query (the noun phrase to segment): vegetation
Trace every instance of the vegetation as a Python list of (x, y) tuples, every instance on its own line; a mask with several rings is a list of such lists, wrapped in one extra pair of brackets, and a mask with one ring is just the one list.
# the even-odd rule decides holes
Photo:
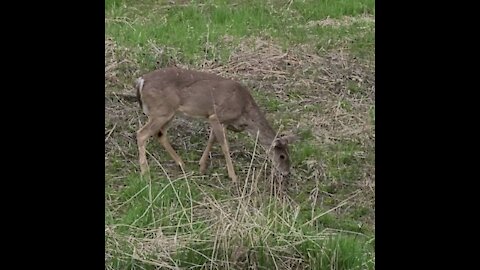
[[(309, 0), (161, 1), (105, 0), (105, 171), (105, 259), (106, 269), (375, 269), (375, 9), (373, 0)], [(198, 163), (208, 138), (208, 126), (205, 122), (179, 117), (172, 122), (169, 135), (172, 145), (187, 164), (183, 172), (156, 141), (147, 146), (151, 175), (140, 178), (135, 133), (146, 120), (138, 104), (124, 97), (134, 95), (133, 80), (151, 69), (173, 65), (216, 73), (239, 81), (247, 85), (274, 128), (280, 132), (295, 131), (301, 139), (290, 147), (293, 171), (284, 193), (278, 192), (278, 184), (273, 179), (265, 151), (255, 143), (255, 139), (241, 133), (228, 133), (232, 157), (241, 183), (240, 188), (233, 186), (227, 175), (225, 161), (218, 144), (213, 147), (207, 175), (200, 175)]]

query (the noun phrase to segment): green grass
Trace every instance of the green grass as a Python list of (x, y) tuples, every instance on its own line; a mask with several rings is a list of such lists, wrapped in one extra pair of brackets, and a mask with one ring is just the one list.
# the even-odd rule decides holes
[[(258, 196), (247, 200), (240, 200), (239, 208), (230, 209), (229, 205), (233, 195), (223, 199), (215, 199), (207, 187), (198, 186), (188, 180), (171, 182), (166, 179), (153, 177), (151, 182), (135, 176), (129, 176), (126, 180), (127, 187), (112, 195), (116, 197), (117, 205), (114, 215), (107, 218), (107, 227), (113, 228), (106, 238), (108, 248), (114, 243), (119, 244), (109, 255), (113, 256), (108, 266), (118, 269), (128, 269), (139, 267), (148, 267), (156, 264), (161, 256), (167, 256), (180, 267), (207, 266), (212, 262), (222, 270), (225, 266), (221, 260), (238, 258), (232, 254), (240, 252), (245, 256), (254, 256), (257, 266), (269, 269), (273, 264), (282, 265), (287, 261), (304, 264), (316, 269), (374, 269), (371, 255), (373, 251), (372, 238), (352, 227), (347, 220), (337, 221), (334, 216), (306, 203), (294, 207), (273, 197)], [(150, 237), (171, 245), (163, 248), (177, 250), (171, 254), (155, 249), (144, 251), (145, 261), (138, 261), (133, 258), (128, 258), (124, 254), (133, 254), (132, 248), (137, 244), (134, 239), (143, 239)], [(256, 204), (263, 205), (254, 212), (246, 210)], [(176, 246), (172, 243), (176, 237), (183, 243)], [(337, 230), (349, 231), (340, 235)], [(161, 235), (147, 235), (157, 233), (160, 229)], [(230, 213), (221, 212), (239, 209)], [(143, 245), (152, 245), (148, 241)], [(194, 206), (189, 203), (194, 201)]]
[[(318, 27), (307, 27), (308, 22), (330, 18), (340, 18), (344, 16), (353, 16), (361, 14), (374, 14), (374, 0), (355, 1), (295, 1), (287, 10), (281, 1), (239, 1), (238, 5), (233, 6), (227, 1), (202, 1), (202, 6), (190, 5), (169, 6), (144, 3), (140, 4), (130, 1), (121, 2), (117, 1), (107, 1), (105, 14), (107, 19), (106, 30), (107, 36), (115, 37), (118, 43), (130, 47), (139, 47), (143, 49), (149, 46), (149, 42), (160, 43), (164, 46), (178, 49), (172, 52), (181, 62), (194, 63), (200, 59), (216, 59), (220, 61), (226, 61), (228, 56), (228, 48), (222, 47), (223, 39), (226, 35), (233, 37), (235, 42), (247, 37), (260, 35), (273, 37), (281, 41), (285, 47), (298, 43), (314, 43), (319, 50), (329, 49), (344, 41), (344, 35), (358, 42), (351, 42), (355, 53), (361, 54), (366, 50), (372, 50), (373, 29), (357, 31), (367, 26), (360, 22), (342, 26), (337, 29)], [(153, 60), (145, 54), (146, 62)]]
[[(178, 1), (144, 0), (105, 0), (106, 58), (106, 133), (110, 134), (106, 141), (105, 225), (106, 269), (250, 269), (357, 269), (375, 269), (374, 173), (375, 155), (374, 142), (375, 108), (374, 99), (375, 9), (373, 0), (329, 0), (268, 1), (236, 0)], [(151, 175), (141, 178), (138, 173), (135, 132), (145, 120), (138, 105), (116, 100), (113, 92), (132, 93), (132, 82), (139, 74), (173, 63), (200, 69), (207, 63), (248, 85), (258, 103), (275, 129), (294, 130), (300, 139), (290, 147), (290, 156), (294, 170), (288, 195), (283, 197), (274, 192), (269, 176), (270, 168), (264, 166), (265, 152), (257, 147), (254, 155), (255, 140), (244, 134), (228, 134), (235, 166), (242, 182), (241, 189), (237, 191), (226, 176), (225, 162), (218, 145), (214, 146), (207, 176), (198, 175), (198, 162), (206, 143), (205, 125), (198, 121), (185, 125), (173, 123), (168, 134), (173, 146), (186, 163), (186, 175), (176, 166), (157, 141), (152, 139), (147, 148)], [(234, 65), (248, 67), (230, 70)]]

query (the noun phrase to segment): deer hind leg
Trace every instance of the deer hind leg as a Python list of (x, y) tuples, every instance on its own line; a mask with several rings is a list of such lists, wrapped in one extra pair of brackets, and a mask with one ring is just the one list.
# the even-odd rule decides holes
[(149, 118), (146, 124), (142, 127), (136, 132), (138, 150), (140, 170), (142, 175), (148, 171), (148, 164), (146, 156), (146, 145), (150, 137), (153, 135), (162, 127), (163, 123), (157, 119)]
[(216, 138), (213, 129), (211, 129), (210, 132), (209, 138), (207, 144), (206, 149), (205, 149), (199, 162), (200, 168), (200, 173), (204, 175), (208, 166), (207, 160), (208, 162), (209, 152), (210, 152), (214, 142), (216, 141)]
[(166, 139), (166, 127), (173, 117), (173, 115), (169, 116), (155, 117), (156, 118), (150, 117), (147, 123), (141, 128), (137, 132), (137, 142), (139, 158), (140, 170), (142, 175), (148, 171), (148, 164), (146, 156), (146, 145), (149, 138), (155, 135), (158, 135), (161, 143), (172, 156), (173, 158), (172, 152), (175, 156), (174, 160), (178, 163), (181, 162), (183, 163), (176, 153), (175, 153)]
[(218, 118), (215, 114), (211, 116), (210, 115), (209, 120), (210, 124), (212, 128), (214, 134), (221, 147), (226, 160), (228, 174), (231, 179), (235, 184), (237, 181), (237, 177), (235, 173), (232, 161), (229, 152), (229, 146), (226, 137), (225, 130), (224, 126), (220, 123)]
[(165, 124), (163, 128), (157, 133), (158, 139), (160, 143), (165, 149), (176, 163), (183, 169), (185, 169), (185, 165), (183, 161), (173, 148), (170, 143), (167, 136), (168, 124), (170, 121), (166, 124)]

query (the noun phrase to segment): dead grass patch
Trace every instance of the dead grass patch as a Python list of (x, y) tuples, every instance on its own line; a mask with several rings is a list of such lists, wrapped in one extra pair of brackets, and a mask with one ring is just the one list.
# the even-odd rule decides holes
[(355, 23), (375, 23), (375, 17), (373, 16), (357, 16), (353, 17), (349, 16), (343, 16), (342, 18), (338, 19), (333, 19), (328, 17), (324, 19), (320, 20), (313, 20), (308, 22), (308, 23), (304, 26), (308, 28), (315, 27), (333, 27), (335, 28), (349, 26)]

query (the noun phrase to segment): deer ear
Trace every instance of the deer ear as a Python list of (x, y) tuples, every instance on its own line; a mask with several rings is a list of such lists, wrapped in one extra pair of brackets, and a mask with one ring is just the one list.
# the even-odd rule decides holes
[(282, 145), (282, 143), (280, 139), (281, 138), (277, 138), (275, 139), (274, 139), (273, 143), (273, 147), (278, 147)]
[(299, 139), (297, 135), (286, 135), (279, 138), (280, 139), (286, 144), (288, 143), (289, 144), (294, 142)]

